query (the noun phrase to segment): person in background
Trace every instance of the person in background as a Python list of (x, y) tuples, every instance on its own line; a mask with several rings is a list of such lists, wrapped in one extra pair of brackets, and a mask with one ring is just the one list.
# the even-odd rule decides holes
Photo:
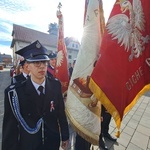
[(76, 139), (75, 146), (75, 150), (90, 150), (91, 144), (92, 143), (90, 143), (84, 139), (78, 134), (76, 134)]
[(52, 52), (48, 55), (50, 60), (49, 59), (49, 64), (47, 70), (47, 75), (50, 77), (54, 77), (55, 69), (57, 61), (57, 54)]
[(16, 66), (12, 66), (10, 69), (10, 77), (16, 76), (15, 75)]
[(104, 150), (108, 150), (108, 147), (106, 146), (104, 141), (103, 138), (105, 138), (113, 142), (116, 142), (117, 140), (117, 138), (112, 137), (109, 133), (109, 127), (111, 119), (111, 114), (107, 111), (103, 105), (101, 105), (101, 115), (102, 119), (101, 124), (101, 133), (99, 139), (99, 146), (103, 148)]
[[(101, 118), (101, 132), (99, 136), (99, 147), (103, 148), (104, 150), (108, 150), (108, 147), (106, 146), (104, 141), (103, 138), (105, 138), (111, 141), (116, 142), (117, 140), (117, 139), (112, 137), (109, 133), (108, 130), (109, 132), (109, 127), (111, 119), (111, 114), (109, 113), (108, 112), (102, 104), (101, 105), (101, 116), (100, 114)], [(97, 60), (96, 60), (93, 65), (94, 68), (97, 62)], [(93, 106), (94, 107), (95, 107), (97, 103), (97, 102), (95, 103), (94, 101)]]
[(22, 73), (23, 69), (21, 64), (19, 64), (16, 68), (16, 75), (18, 75)]
[[(18, 67), (17, 66), (18, 70), (17, 68), (18, 72), (16, 70), (16, 75), (15, 76), (11, 78), (11, 84), (13, 84), (17, 82), (24, 81), (29, 77), (28, 63), (27, 63), (25, 59), (19, 63), (19, 65), (22, 69), (20, 73), (20, 68)], [(15, 53), (20, 55), (20, 51), (18, 51)]]
[(69, 68), (69, 72), (70, 78), (71, 78), (74, 66), (76, 62), (76, 57), (73, 61), (73, 63), (71, 67)]
[(54, 78), (50, 78), (46, 76), (49, 59), (46, 48), (43, 47), (39, 41), (35, 41), (35, 42), (29, 45), (18, 51), (19, 54), (25, 58), (28, 65), (28, 69), (30, 73), (30, 78), (27, 80), (21, 82), (17, 82), (16, 84), (8, 86), (5, 90), (4, 105), (4, 114), (2, 130), (2, 150), (59, 150), (60, 144), (61, 142), (61, 147), (65, 150), (67, 149), (69, 137), (69, 133), (68, 124), (65, 112), (65, 108), (62, 93), (60, 80)]

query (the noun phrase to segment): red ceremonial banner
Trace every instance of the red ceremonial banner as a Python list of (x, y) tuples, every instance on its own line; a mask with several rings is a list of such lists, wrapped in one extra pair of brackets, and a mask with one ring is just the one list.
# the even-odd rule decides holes
[[(114, 6), (108, 21), (106, 25), (106, 30), (105, 30), (100, 49), (100, 56), (94, 69), (91, 76), (89, 87), (96, 97), (96, 98), (100, 100), (105, 107), (112, 115), (116, 123), (118, 129), (120, 129), (121, 122), (124, 116), (134, 105), (137, 101), (140, 96), (150, 89), (150, 65), (149, 61), (150, 57), (150, 18), (149, 20), (150, 13), (149, 8), (150, 4), (150, 0), (117, 0)], [(119, 137), (119, 131), (117, 136)]]
[(62, 87), (62, 91), (63, 93), (67, 91), (69, 82), (69, 76), (68, 67), (68, 63), (67, 52), (65, 43), (64, 38), (64, 29), (63, 20), (63, 16), (60, 10), (60, 5), (62, 4), (59, 4), (59, 10), (57, 12), (57, 17), (59, 21), (58, 26), (59, 24), (59, 28), (58, 43), (58, 47), (57, 60), (57, 64), (55, 70), (55, 77), (59, 79), (61, 81)]

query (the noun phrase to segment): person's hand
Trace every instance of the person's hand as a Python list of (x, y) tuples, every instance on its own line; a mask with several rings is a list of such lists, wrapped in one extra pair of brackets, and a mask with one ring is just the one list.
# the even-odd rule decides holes
[(61, 147), (63, 150), (67, 150), (68, 144), (69, 144), (69, 140), (65, 141), (62, 141)]

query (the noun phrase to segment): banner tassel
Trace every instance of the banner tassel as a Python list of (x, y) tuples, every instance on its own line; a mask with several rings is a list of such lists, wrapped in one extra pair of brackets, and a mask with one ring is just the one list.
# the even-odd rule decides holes
[(120, 131), (119, 130), (117, 131), (115, 136), (118, 138), (120, 137)]

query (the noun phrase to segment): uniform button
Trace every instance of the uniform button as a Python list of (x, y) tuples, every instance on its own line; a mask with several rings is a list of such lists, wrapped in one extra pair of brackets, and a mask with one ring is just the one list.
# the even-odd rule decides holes
[(29, 114), (28, 112), (28, 116), (31, 116), (30, 112)]

